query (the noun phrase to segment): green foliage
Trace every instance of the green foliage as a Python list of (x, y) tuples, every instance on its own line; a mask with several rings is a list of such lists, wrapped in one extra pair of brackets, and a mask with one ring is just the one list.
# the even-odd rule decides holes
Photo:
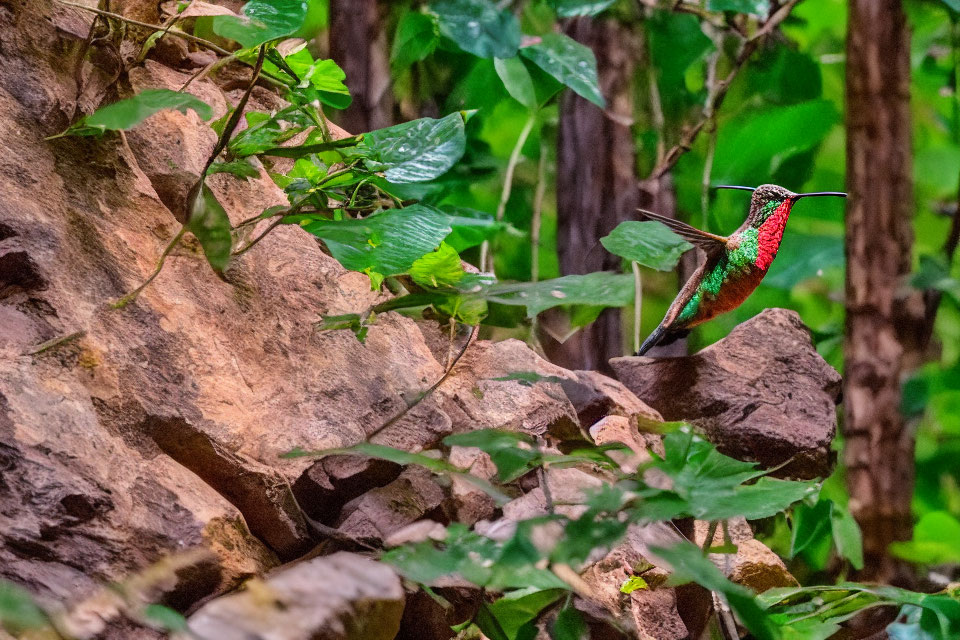
[(916, 525), (912, 539), (905, 542), (893, 542), (890, 547), (891, 552), (896, 556), (918, 564), (960, 564), (960, 521), (948, 512), (936, 511), (924, 515)]
[(424, 118), (379, 130), (366, 134), (351, 156), (363, 158), (368, 169), (375, 172), (383, 172), (387, 180), (394, 183), (421, 182), (432, 180), (447, 172), (463, 156), (465, 148), (464, 119), (460, 113), (453, 113), (441, 119)]
[(554, 9), (559, 17), (570, 17), (591, 15), (595, 15), (614, 4), (615, 0), (549, 0), (549, 3)]
[(443, 241), (440, 246), (435, 252), (424, 255), (417, 259), (411, 266), (409, 272), (415, 282), (428, 287), (454, 286), (462, 279), (465, 274), (459, 255), (453, 247)]
[(299, 224), (307, 231), (324, 240), (332, 255), (348, 269), (383, 276), (408, 273), (414, 264), (424, 255), (436, 250), (451, 230), (446, 217), (423, 205), (412, 205), (403, 209), (393, 209), (359, 220), (329, 220), (316, 216), (299, 220)]
[(674, 269), (682, 255), (693, 247), (661, 223), (649, 222), (626, 221), (620, 224), (607, 236), (600, 240), (601, 244), (612, 253), (645, 266), (662, 271)]
[(769, 13), (770, 7), (769, 0), (708, 0), (707, 9), (714, 11), (731, 11), (752, 14), (760, 16), (765, 16)]
[(325, 13), (322, 0), (250, 0), (244, 5), (242, 16), (215, 16), (212, 23), (213, 29), (217, 35), (233, 40), (245, 48), (252, 48), (271, 41), (289, 37), (311, 38), (321, 24)]
[(632, 302), (634, 293), (632, 276), (600, 272), (583, 275), (572, 275), (536, 283), (502, 284), (494, 285), (485, 290), (485, 298), (489, 301), (512, 306), (524, 306), (527, 310), (527, 316), (531, 318), (548, 309), (563, 305), (573, 305), (626, 306)]
[(558, 81), (601, 108), (605, 106), (605, 100), (599, 89), (597, 74), (596, 60), (592, 50), (563, 34), (550, 33), (542, 36), (539, 43), (522, 48), (520, 53)]
[(483, 58), (509, 58), (515, 56), (522, 40), (519, 22), (511, 12), (500, 10), (489, 0), (435, 0), (429, 5), (431, 11), (436, 15), (439, 32), (465, 51)]
[(409, 11), (403, 15), (398, 24), (392, 47), (390, 60), (391, 66), (395, 69), (401, 69), (423, 60), (435, 50), (439, 42), (438, 26), (433, 16), (413, 11)]
[(188, 198), (189, 206), (188, 218), (186, 226), (197, 238), (209, 263), (216, 271), (221, 272), (225, 269), (230, 259), (233, 247), (231, 225), (228, 214), (211, 190), (207, 187), (205, 181), (200, 180)]
[[(828, 499), (821, 498), (814, 505), (803, 502), (794, 507), (790, 556), (795, 557), (808, 548), (832, 543), (841, 557), (847, 559), (855, 569), (863, 569), (863, 555), (860, 529), (848, 510)], [(823, 568), (826, 558), (822, 561), (814, 563), (815, 568)]]
[(34, 601), (28, 592), (16, 585), (4, 580), (0, 580), (0, 628), (12, 634), (18, 635), (32, 629), (42, 628), (48, 624), (48, 619), (46, 614)]
[(92, 136), (101, 135), (107, 131), (118, 131), (131, 129), (158, 112), (169, 109), (175, 109), (183, 113), (193, 109), (202, 120), (209, 120), (213, 115), (213, 109), (200, 99), (190, 94), (164, 89), (149, 89), (141, 92), (132, 97), (105, 106), (74, 124), (61, 135)]

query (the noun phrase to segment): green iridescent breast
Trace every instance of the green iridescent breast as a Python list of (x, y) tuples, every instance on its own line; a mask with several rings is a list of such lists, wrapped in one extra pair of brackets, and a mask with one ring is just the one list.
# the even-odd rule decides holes
[(735, 249), (726, 252), (722, 255), (713, 269), (706, 274), (693, 295), (677, 317), (676, 322), (685, 323), (695, 318), (702, 302), (706, 300), (715, 300), (723, 289), (725, 284), (736, 278), (749, 272), (753, 267), (757, 259), (759, 251), (758, 238), (759, 233), (757, 229), (752, 227), (745, 230), (738, 235), (739, 241)]

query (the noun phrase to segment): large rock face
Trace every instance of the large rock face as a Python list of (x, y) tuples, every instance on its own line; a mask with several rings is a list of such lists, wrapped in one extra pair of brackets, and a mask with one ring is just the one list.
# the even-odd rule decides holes
[(771, 467), (792, 461), (779, 471), (780, 475), (808, 478), (829, 476), (834, 460), (830, 446), (836, 431), (836, 405), (839, 400), (841, 377), (819, 355), (813, 347), (808, 332), (796, 312), (782, 309), (768, 309), (737, 327), (724, 339), (691, 356), (674, 358), (627, 357), (613, 359), (611, 363), (619, 379), (630, 389), (669, 420), (686, 420), (695, 424), (725, 454)]

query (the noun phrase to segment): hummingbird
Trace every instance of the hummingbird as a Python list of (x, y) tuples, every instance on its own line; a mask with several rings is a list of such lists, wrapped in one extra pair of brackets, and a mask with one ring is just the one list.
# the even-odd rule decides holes
[(702, 251), (705, 258), (674, 299), (662, 321), (643, 343), (635, 355), (642, 355), (657, 344), (667, 344), (686, 335), (691, 328), (739, 306), (758, 286), (768, 271), (778, 251), (792, 207), (800, 198), (816, 196), (847, 196), (842, 192), (794, 193), (777, 185), (765, 184), (757, 187), (733, 186), (726, 185), (716, 187), (752, 191), (749, 210), (746, 220), (736, 231), (728, 236), (715, 235), (698, 229), (683, 222), (641, 209), (643, 217), (661, 223)]

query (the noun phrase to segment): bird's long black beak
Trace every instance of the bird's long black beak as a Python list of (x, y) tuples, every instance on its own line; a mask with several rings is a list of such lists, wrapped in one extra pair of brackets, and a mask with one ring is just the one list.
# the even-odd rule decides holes
[(755, 187), (740, 186), (730, 185), (719, 185), (714, 188), (719, 189), (730, 189), (751, 191), (755, 191)]
[(803, 197), (814, 196), (832, 196), (845, 197), (848, 195), (843, 192), (811, 192), (807, 193), (796, 194), (790, 197), (794, 201)]

